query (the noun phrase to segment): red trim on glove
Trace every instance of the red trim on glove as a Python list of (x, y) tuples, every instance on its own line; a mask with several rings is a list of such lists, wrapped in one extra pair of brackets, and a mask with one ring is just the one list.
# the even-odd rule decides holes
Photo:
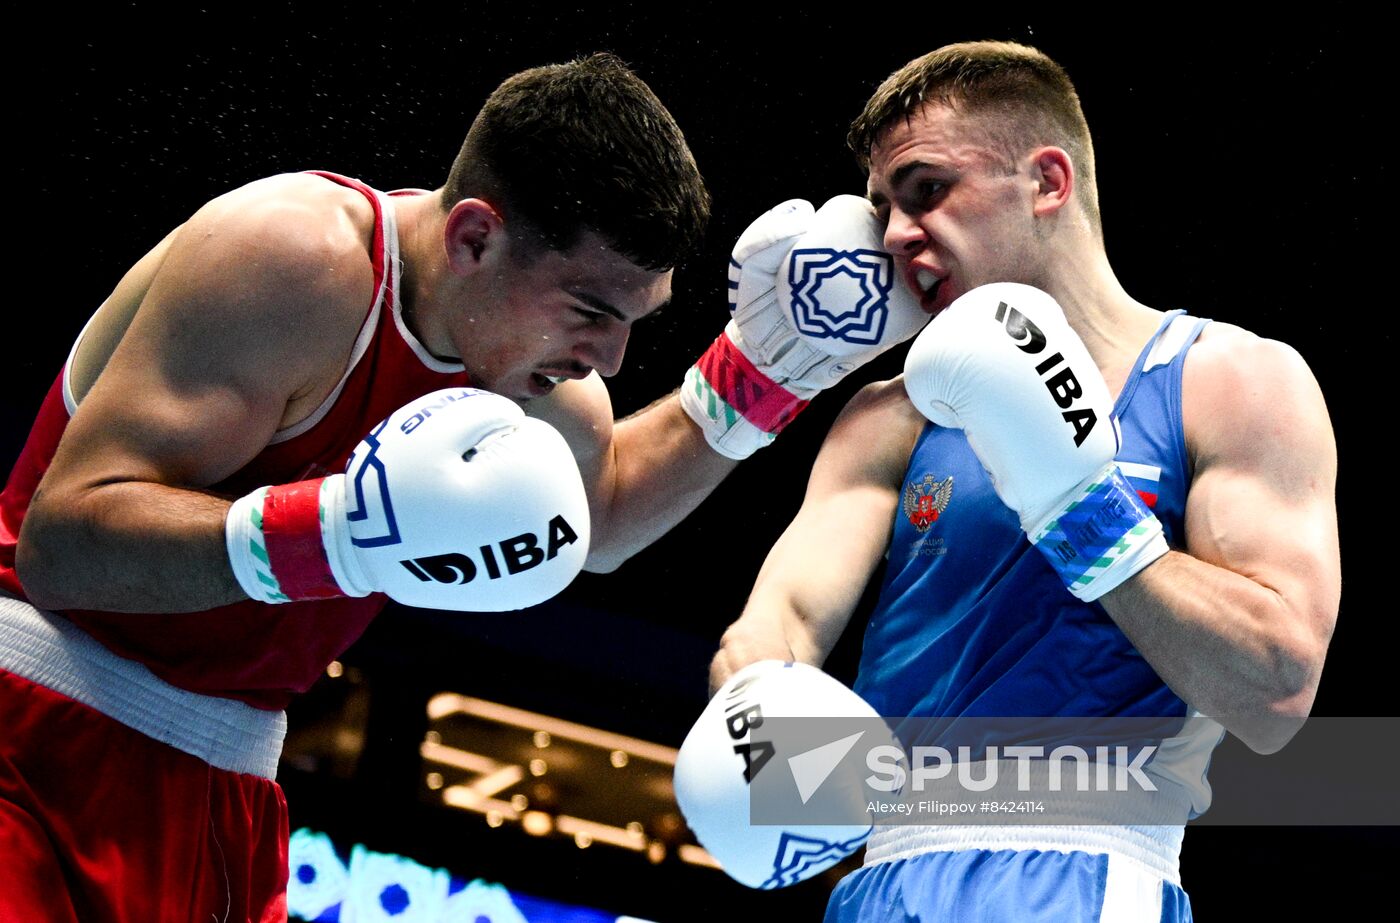
[(697, 361), (697, 366), (708, 383), (727, 403), (750, 423), (764, 431), (775, 434), (780, 432), (811, 402), (799, 398), (766, 376), (736, 346), (723, 332)]
[(269, 487), (265, 494), (263, 510), (263, 532), (271, 569), (284, 595), (293, 600), (336, 598), (345, 595), (336, 582), (329, 565), (322, 539), (319, 514), (319, 493), (323, 478)]

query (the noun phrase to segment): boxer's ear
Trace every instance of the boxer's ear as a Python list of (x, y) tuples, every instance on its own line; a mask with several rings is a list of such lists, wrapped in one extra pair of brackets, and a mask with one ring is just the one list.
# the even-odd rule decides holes
[(1076, 182), (1072, 160), (1067, 152), (1058, 147), (1043, 147), (1032, 152), (1029, 157), (1031, 175), (1036, 184), (1033, 212), (1038, 216), (1045, 216), (1056, 212), (1070, 201), (1074, 194)]
[(444, 244), (450, 269), (459, 276), (468, 276), (476, 273), (499, 252), (504, 253), (506, 241), (504, 221), (499, 213), (490, 203), (478, 198), (467, 198), (456, 203), (447, 215), (444, 228)]

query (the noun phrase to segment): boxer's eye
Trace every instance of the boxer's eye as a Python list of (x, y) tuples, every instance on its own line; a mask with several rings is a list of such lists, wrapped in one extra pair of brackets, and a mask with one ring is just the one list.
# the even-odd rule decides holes
[(916, 198), (921, 205), (928, 206), (941, 197), (948, 187), (947, 183), (936, 180), (922, 180), (916, 184)]

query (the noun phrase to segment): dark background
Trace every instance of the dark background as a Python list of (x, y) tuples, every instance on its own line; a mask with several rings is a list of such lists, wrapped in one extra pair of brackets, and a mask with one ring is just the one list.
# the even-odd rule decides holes
[[(1095, 139), (1109, 256), (1128, 290), (1142, 302), (1228, 320), (1296, 346), (1327, 394), (1340, 450), (1345, 596), (1315, 714), (1393, 714), (1394, 603), (1385, 595), (1389, 558), (1376, 525), (1388, 476), (1367, 431), (1388, 425), (1392, 306), (1377, 284), (1395, 242), (1378, 220), (1395, 174), (1384, 133), (1394, 106), (1367, 26), (1322, 22), (1221, 31), (1208, 15), (1131, 26), (1059, 16), (950, 18), (932, 5), (857, 9), (837, 21), (794, 10), (696, 3), (672, 10), (623, 3), (557, 12), (522, 3), (486, 2), (455, 8), (405, 2), (356, 19), (282, 3), (251, 12), (217, 6), (159, 15), (146, 4), (119, 4), (95, 18), (55, 8), (12, 23), (11, 44), (27, 46), (33, 65), (10, 65), (7, 145), (18, 171), (11, 184), (9, 369), (2, 423), (6, 466), (79, 328), (132, 261), (211, 196), (267, 174), (318, 167), (356, 176), (380, 188), (439, 185), (480, 102), (511, 72), (595, 50), (617, 51), (655, 90), (683, 127), (715, 199), (706, 248), (678, 270), (673, 307), (638, 327), (612, 395), (621, 415), (672, 389), (725, 320), (724, 260), (735, 236), (761, 211), (783, 199), (863, 191), (863, 177), (843, 145), (846, 126), (881, 79), (907, 60), (948, 41), (1004, 37), (1036, 44), (1063, 64), (1077, 84)], [(797, 507), (813, 453), (832, 418), (859, 383), (897, 373), (900, 357), (889, 357), (817, 403), (771, 448), (746, 464), (683, 526), (610, 576), (584, 576), (560, 600), (527, 614), (469, 616), (390, 610), (345, 658), (372, 691), (370, 740), (354, 774), (333, 782), (286, 776), (294, 823), (334, 828), (337, 801), (361, 800), (361, 819), (342, 836), (533, 892), (664, 920), (820, 912), (820, 886), (757, 896), (714, 876), (535, 841), (486, 847), (476, 819), (446, 818), (418, 804), (416, 748), (427, 694), (448, 688), (677, 746), (704, 701), (706, 663), (724, 626), (737, 615), (764, 554)], [(1298, 891), (1379, 878), (1378, 846), (1394, 847), (1393, 830), (1201, 828), (1188, 835), (1182, 872), (1201, 919), (1224, 917), (1225, 908), (1294, 909)], [(846, 676), (856, 647), (845, 643), (831, 667)], [(1249, 762), (1236, 745), (1217, 758)]]

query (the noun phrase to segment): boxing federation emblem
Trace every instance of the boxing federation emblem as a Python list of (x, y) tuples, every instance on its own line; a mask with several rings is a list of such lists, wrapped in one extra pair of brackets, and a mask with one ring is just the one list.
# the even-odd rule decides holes
[(946, 509), (950, 501), (954, 478), (950, 475), (941, 482), (936, 482), (932, 474), (925, 474), (920, 482), (909, 482), (906, 486), (903, 499), (903, 509), (906, 516), (919, 533), (925, 533)]
[(798, 331), (805, 336), (836, 339), (859, 344), (876, 344), (881, 341), (889, 315), (889, 300), (894, 278), (892, 257), (883, 252), (868, 250), (839, 250), (827, 248), (793, 250), (788, 279), (793, 320)]

